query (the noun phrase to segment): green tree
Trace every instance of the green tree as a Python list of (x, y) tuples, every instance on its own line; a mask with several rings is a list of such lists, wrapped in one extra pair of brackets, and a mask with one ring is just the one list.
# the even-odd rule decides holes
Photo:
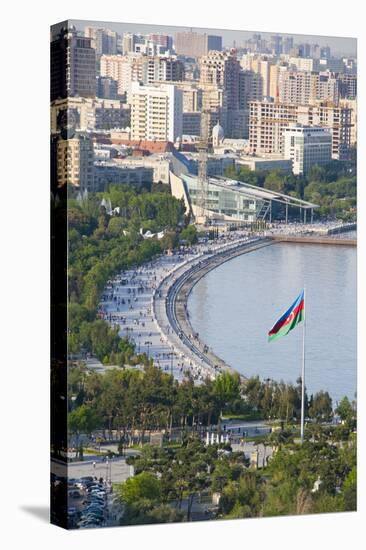
[(68, 426), (70, 432), (78, 435), (82, 433), (91, 434), (97, 427), (99, 423), (99, 418), (93, 407), (84, 404), (81, 405), (68, 414)]
[(160, 481), (152, 474), (148, 472), (141, 472), (135, 476), (127, 479), (124, 483), (118, 485), (116, 489), (117, 495), (120, 501), (128, 505), (133, 505), (144, 499), (149, 501), (152, 503), (156, 503), (160, 502), (161, 494)]
[(320, 391), (313, 396), (312, 404), (309, 410), (310, 416), (318, 421), (330, 421), (333, 415), (332, 400), (328, 392), (324, 391)]
[(213, 389), (213, 394), (218, 406), (220, 412), (219, 419), (219, 424), (218, 429), (220, 435), (221, 432), (221, 415), (226, 411), (230, 411), (236, 401), (241, 398), (240, 389), (240, 376), (236, 373), (232, 374), (228, 372), (224, 372), (217, 376), (214, 382)]
[(122, 232), (125, 227), (125, 223), (123, 219), (120, 217), (115, 216), (117, 217), (111, 217), (111, 218), (108, 224), (108, 233), (113, 236), (120, 236)]
[(182, 240), (186, 241), (187, 243), (191, 245), (196, 243), (198, 239), (197, 236), (197, 231), (195, 226), (193, 225), (188, 225), (187, 227), (183, 229), (180, 236)]
[(336, 413), (338, 414), (342, 421), (343, 421), (349, 424), (353, 419), (355, 415), (351, 404), (347, 396), (346, 396), (342, 398), (342, 399), (339, 403), (336, 409)]

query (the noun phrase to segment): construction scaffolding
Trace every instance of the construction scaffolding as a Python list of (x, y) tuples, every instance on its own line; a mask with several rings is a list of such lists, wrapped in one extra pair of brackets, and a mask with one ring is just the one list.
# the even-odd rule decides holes
[(199, 185), (197, 200), (196, 222), (205, 224), (207, 220), (208, 184), (207, 165), (210, 135), (209, 137), (210, 119), (210, 111), (206, 109), (201, 112), (201, 123), (200, 138), (197, 147), (199, 153), (198, 166), (198, 187)]

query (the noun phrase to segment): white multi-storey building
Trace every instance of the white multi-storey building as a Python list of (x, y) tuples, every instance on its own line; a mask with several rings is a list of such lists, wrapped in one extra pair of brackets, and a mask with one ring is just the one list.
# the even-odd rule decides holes
[(319, 60), (313, 58), (307, 57), (290, 57), (289, 60), (289, 65), (295, 67), (299, 70), (306, 71), (315, 71), (319, 70)]
[(91, 38), (93, 42), (93, 46), (96, 51), (96, 55), (109, 54), (117, 54), (117, 43), (118, 35), (116, 32), (106, 28), (100, 28), (91, 26), (87, 26), (84, 30), (85, 36)]
[(143, 77), (143, 56), (140, 54), (130, 54), (126, 55), (102, 55), (100, 61), (100, 72), (101, 76), (107, 76), (117, 81), (118, 85), (118, 94), (120, 95), (127, 94), (127, 101), (129, 101), (129, 97), (131, 90), (131, 83), (135, 81), (141, 81)]
[(283, 130), (284, 140), (284, 158), (292, 160), (292, 172), (297, 175), (307, 173), (313, 165), (323, 165), (329, 163), (332, 157), (332, 136), (330, 130), (326, 128), (295, 125), (291, 125)]
[(306, 126), (319, 126), (331, 129), (332, 141), (332, 159), (347, 160), (350, 154), (352, 122), (351, 116), (352, 112), (351, 108), (325, 103), (321, 103), (314, 105), (300, 105), (270, 101), (252, 101), (250, 105), (249, 136), (251, 153), (260, 155), (270, 153), (283, 153), (283, 130), (293, 123), (297, 123)]
[(103, 55), (101, 58), (101, 76), (111, 77), (118, 82), (118, 93), (121, 95), (126, 94), (126, 98), (128, 103), (130, 102), (131, 86), (131, 82), (141, 82), (146, 85), (151, 84), (155, 81), (180, 81), (184, 80), (184, 64), (174, 56), (143, 55), (140, 53), (132, 53), (125, 55)]
[(131, 140), (167, 141), (174, 142), (177, 138), (182, 136), (182, 114), (183, 110), (182, 91), (178, 89), (173, 85), (166, 84), (162, 84), (154, 86), (144, 86), (139, 83), (133, 82), (131, 90)]
[(300, 105), (306, 105), (313, 104), (317, 101), (328, 101), (337, 104), (339, 99), (339, 89), (337, 80), (332, 73), (321, 73), (305, 71), (284, 70), (279, 73), (278, 82), (278, 97), (280, 102), (285, 103), (290, 103)]

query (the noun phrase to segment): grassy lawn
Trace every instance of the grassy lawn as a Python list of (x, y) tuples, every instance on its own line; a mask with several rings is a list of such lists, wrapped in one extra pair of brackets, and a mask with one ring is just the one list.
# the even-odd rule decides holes
[(231, 420), (244, 421), (264, 421), (264, 419), (259, 415), (255, 413), (247, 413), (249, 414), (244, 414), (240, 415), (236, 414), (227, 414), (223, 415), (222, 420), (223, 421)]

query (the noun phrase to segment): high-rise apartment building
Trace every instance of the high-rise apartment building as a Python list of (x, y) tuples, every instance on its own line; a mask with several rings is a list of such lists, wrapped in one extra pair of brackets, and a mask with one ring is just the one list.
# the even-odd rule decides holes
[(132, 83), (131, 98), (131, 140), (168, 141), (175, 142), (176, 139), (182, 135), (182, 91), (178, 89), (173, 85), (166, 84), (162, 84), (154, 86), (145, 86), (139, 83)]
[(338, 81), (332, 73), (321, 73), (305, 71), (281, 70), (278, 76), (278, 100), (284, 103), (294, 103), (299, 105), (303, 104), (312, 104), (318, 101), (328, 101), (334, 103), (338, 103), (339, 97), (339, 88)]
[(95, 97), (96, 91), (96, 53), (95, 49), (92, 45), (92, 39), (78, 35), (74, 26), (60, 31), (59, 35), (52, 40), (51, 45), (51, 101), (60, 98), (65, 98), (70, 96), (91, 97)]
[(283, 40), (283, 44), (282, 53), (288, 55), (292, 51), (294, 46), (294, 42), (293, 37), (285, 37)]
[(303, 106), (297, 106), (297, 123), (307, 126), (319, 126), (331, 129), (332, 137), (332, 158), (339, 160), (348, 160), (350, 155), (352, 124), (352, 109), (347, 107), (325, 103), (315, 105)]
[(175, 51), (178, 55), (189, 57), (199, 57), (208, 54), (211, 50), (222, 51), (222, 37), (220, 36), (203, 34), (195, 32), (182, 32), (184, 31), (175, 33), (175, 39), (174, 43)]
[(250, 102), (249, 136), (251, 152), (256, 154), (271, 153), (284, 153), (283, 132), (291, 123), (297, 123), (306, 126), (318, 126), (331, 129), (332, 138), (332, 159), (347, 160), (350, 152), (352, 123), (352, 109), (325, 103), (320, 103), (316, 105), (306, 105), (286, 104), (272, 101)]
[(271, 96), (271, 70), (273, 66), (276, 66), (276, 60), (273, 56), (261, 55), (257, 55), (247, 54), (242, 57), (240, 62), (243, 69), (248, 70), (254, 71), (255, 73), (259, 74), (262, 79), (262, 89), (263, 97)]
[(328, 72), (320, 73), (316, 74), (316, 100), (328, 102), (335, 104), (338, 104), (340, 96), (339, 93), (339, 82), (335, 74), (327, 71)]
[(119, 100), (111, 99), (70, 97), (62, 100), (55, 100), (51, 105), (51, 132), (56, 133), (62, 129), (62, 126), (71, 126), (75, 131), (84, 132), (91, 131), (95, 129), (103, 129), (108, 130), (112, 128), (124, 128), (130, 125), (130, 107)]
[(233, 138), (240, 138), (244, 137), (245, 117), (244, 107), (239, 103), (241, 98), (240, 91), (240, 80), (241, 66), (239, 61), (237, 60), (235, 51), (227, 52), (222, 52), (212, 51), (206, 56), (202, 56), (199, 63), (200, 69), (200, 85), (203, 89), (214, 88), (222, 88), (225, 94), (226, 112), (226, 121), (222, 120), (222, 123), (225, 129), (225, 136)]
[(357, 75), (355, 74), (344, 73), (338, 75), (340, 97), (343, 99), (348, 99), (352, 100), (357, 98)]
[(142, 82), (145, 86), (157, 81), (167, 82), (174, 81), (183, 81), (185, 75), (184, 68), (184, 64), (174, 56), (150, 56), (139, 54), (127, 54), (129, 55), (101, 56), (101, 76), (107, 76), (118, 81), (118, 94), (122, 95), (126, 93), (126, 100), (130, 103), (131, 82)]
[(173, 49), (173, 40), (172, 36), (164, 34), (155, 33), (151, 33), (147, 37), (149, 41), (162, 47), (167, 51), (172, 51)]
[(94, 191), (94, 155), (92, 139), (87, 134), (77, 133), (71, 138), (67, 139), (63, 139), (55, 135), (52, 150), (55, 157), (51, 163), (56, 171), (57, 185), (58, 188), (69, 185), (79, 188), (81, 192), (85, 190)]
[(97, 85), (96, 94), (98, 98), (111, 99), (118, 99), (118, 82), (110, 77), (104, 76), (97, 76)]
[(118, 85), (118, 94), (121, 95), (127, 94), (127, 102), (130, 98), (131, 86), (132, 82), (142, 81), (143, 75), (143, 56), (139, 54), (130, 54), (128, 55), (102, 55), (100, 61), (100, 72), (101, 76), (107, 76), (117, 81)]
[(340, 107), (345, 107), (351, 110), (351, 124), (350, 139), (350, 143), (351, 147), (356, 146), (357, 142), (357, 99), (340, 99), (339, 103)]
[(318, 127), (301, 126), (296, 124), (284, 129), (284, 146), (283, 148), (284, 158), (292, 160), (292, 170), (295, 175), (307, 174), (312, 167), (316, 165), (324, 165), (330, 162), (332, 158), (332, 137), (330, 129)]
[(244, 129), (242, 137), (248, 140), (249, 134), (249, 105), (251, 101), (261, 101), (263, 98), (263, 81), (261, 75), (252, 71), (242, 70), (239, 74), (239, 108), (244, 111)]
[(117, 53), (117, 47), (118, 35), (116, 32), (106, 28), (101, 28), (90, 26), (86, 26), (84, 29), (85, 36), (92, 39), (92, 44), (96, 51), (96, 55), (99, 56), (103, 54), (110, 54), (112, 55)]
[(274, 55), (278, 56), (283, 53), (283, 40), (282, 36), (278, 35), (273, 35), (275, 36), (271, 36), (270, 43), (270, 47)]
[(150, 84), (156, 81), (184, 81), (185, 73), (184, 64), (174, 56), (145, 56), (142, 61), (142, 81), (145, 85)]
[(297, 118), (297, 106), (293, 104), (286, 104), (270, 101), (256, 101), (250, 103), (249, 130), (250, 151), (255, 154), (278, 153), (283, 153), (283, 130), (292, 123), (295, 123)]
[(206, 112), (208, 131), (209, 135), (211, 135), (214, 126), (219, 123), (226, 129), (228, 125), (227, 122), (227, 98), (225, 90), (223, 88), (216, 85), (201, 85), (202, 93), (202, 111)]
[(309, 57), (304, 57), (298, 56), (300, 57), (290, 57), (289, 60), (289, 65), (295, 68), (300, 71), (314, 71), (319, 70), (319, 60), (314, 59)]
[(305, 43), (298, 45), (298, 53), (299, 57), (302, 57), (307, 58), (311, 56), (312, 50), (312, 45), (308, 43)]
[(287, 70), (285, 71), (281, 71), (278, 77), (278, 100), (283, 103), (306, 104), (312, 102), (316, 93), (315, 86), (315, 82), (312, 73), (308, 71), (291, 71)]
[(201, 132), (201, 112), (197, 111), (195, 112), (183, 112), (183, 123), (182, 134), (185, 135), (196, 136), (200, 136)]
[(135, 53), (135, 46), (138, 44), (143, 44), (146, 42), (146, 38), (143, 34), (124, 33), (122, 39), (121, 44), (122, 42), (122, 52), (120, 53), (124, 54)]
[(331, 55), (331, 51), (329, 46), (325, 46), (320, 48), (320, 57), (326, 59), (330, 59)]

